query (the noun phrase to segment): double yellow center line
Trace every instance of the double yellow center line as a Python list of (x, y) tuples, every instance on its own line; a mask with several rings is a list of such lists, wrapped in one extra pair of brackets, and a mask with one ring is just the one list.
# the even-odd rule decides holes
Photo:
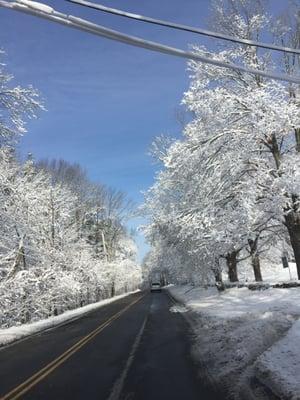
[(120, 311), (115, 314), (110, 318), (91, 332), (85, 336), (81, 339), (59, 356), (29, 378), (2, 397), (1, 396), (0, 400), (14, 400), (18, 399), (27, 392), (39, 382), (45, 378), (74, 354), (85, 345), (89, 342), (103, 330), (119, 317), (131, 307), (143, 298), (145, 296), (141, 296), (125, 307)]

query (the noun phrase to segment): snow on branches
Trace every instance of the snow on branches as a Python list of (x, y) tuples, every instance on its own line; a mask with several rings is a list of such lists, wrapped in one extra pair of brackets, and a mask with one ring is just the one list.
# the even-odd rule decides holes
[(24, 119), (36, 116), (36, 112), (42, 108), (36, 91), (31, 88), (9, 87), (10, 76), (3, 72), (3, 65), (0, 65), (0, 260), (0, 327), (6, 327), (34, 321), (119, 294), (136, 289), (141, 281), (141, 269), (136, 260), (137, 250), (132, 237), (128, 234), (124, 225), (125, 217), (130, 209), (130, 204), (124, 193), (103, 186), (91, 183), (80, 166), (76, 164), (72, 165), (63, 160), (50, 162), (46, 161), (35, 163), (31, 156), (23, 165), (18, 162), (13, 145), (25, 130)]
[[(146, 230), (150, 242), (154, 243), (153, 252), (169, 251), (180, 254), (168, 272), (176, 279), (181, 276), (188, 276), (190, 281), (206, 281), (210, 277), (221, 280), (220, 267), (225, 260), (231, 282), (238, 280), (237, 263), (246, 258), (251, 260), (256, 280), (261, 280), (260, 255), (283, 240), (292, 246), (300, 277), (300, 219), (299, 198), (300, 192), (299, 167), (300, 109), (297, 87), (287, 87), (279, 83), (193, 61), (189, 65), (191, 80), (189, 90), (184, 94), (183, 103), (193, 115), (192, 121), (185, 126), (182, 139), (172, 143), (159, 154), (163, 167), (153, 187), (146, 193), (145, 210), (153, 221)], [(219, 1), (216, 7), (215, 16), (223, 30), (234, 29), (236, 35), (247, 38), (251, 38), (267, 27), (268, 18), (262, 14), (257, 14), (258, 8), (251, 9), (251, 2), (244, 1), (236, 2), (236, 10), (226, 10), (225, 2)], [(247, 47), (234, 45), (208, 55), (216, 59), (231, 62), (237, 60), (245, 65), (263, 68), (271, 62), (269, 56)], [(204, 48), (193, 46), (194, 51), (207, 57), (208, 51)], [(232, 11), (239, 14), (232, 19)], [(231, 17), (228, 25), (229, 11)], [(247, 18), (242, 15), (246, 12)]]
[[(38, 92), (31, 86), (25, 88), (18, 86), (13, 87), (11, 83), (13, 76), (6, 73), (4, 64), (0, 62), (0, 145), (7, 144), (11, 144), (17, 141), (19, 137), (26, 132), (25, 123), (25, 118), (35, 118), (39, 110), (45, 109), (40, 101)], [(0, 58), (4, 53), (0, 51)]]
[[(69, 186), (66, 182), (58, 181), (54, 183), (50, 172), (36, 165), (30, 158), (23, 166), (17, 163), (11, 150), (3, 146), (0, 150), (0, 196), (1, 202), (0, 215), (1, 225), (0, 248), (0, 326), (7, 326), (38, 320), (71, 309), (138, 288), (141, 280), (141, 271), (136, 259), (137, 250), (132, 238), (128, 235), (120, 220), (109, 220), (103, 199), (106, 188), (95, 192), (86, 192), (86, 197), (82, 198), (80, 192)], [(118, 214), (123, 203), (113, 201), (117, 198), (111, 198), (110, 214)], [(103, 214), (94, 213), (95, 207), (101, 208)]]

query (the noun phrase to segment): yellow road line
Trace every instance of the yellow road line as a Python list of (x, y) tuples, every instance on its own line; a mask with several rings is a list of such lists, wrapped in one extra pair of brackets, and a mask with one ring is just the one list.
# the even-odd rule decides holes
[(3, 396), (0, 400), (14, 400), (18, 399), (27, 392), (35, 385), (46, 377), (53, 371), (63, 363), (97, 335), (132, 306), (142, 299), (145, 296), (143, 295), (115, 314), (110, 318), (91, 332), (85, 336), (81, 339), (59, 356), (48, 364), (25, 381)]

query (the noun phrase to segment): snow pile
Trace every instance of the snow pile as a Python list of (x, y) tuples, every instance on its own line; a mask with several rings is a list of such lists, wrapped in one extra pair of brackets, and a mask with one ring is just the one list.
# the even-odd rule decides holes
[(267, 351), (259, 357), (255, 365), (256, 374), (262, 382), (268, 386), (271, 386), (273, 391), (281, 398), (295, 399), (295, 400), (300, 398), (300, 352), (299, 346), (300, 340), (300, 321), (297, 321), (289, 331), (285, 337), (276, 343)]
[(83, 307), (68, 311), (58, 316), (50, 317), (44, 320), (42, 320), (29, 324), (24, 324), (20, 326), (12, 327), (5, 329), (0, 329), (0, 347), (7, 345), (31, 335), (41, 332), (41, 331), (55, 327), (79, 318), (85, 314), (89, 313), (96, 310), (101, 307), (134, 293), (139, 292), (139, 290), (119, 295), (108, 299), (102, 300), (96, 303), (90, 304)]
[[(205, 377), (219, 386), (234, 398), (256, 398), (263, 399), (269, 396), (262, 383), (273, 390), (274, 382), (278, 380), (277, 375), (284, 381), (286, 376), (280, 372), (284, 370), (284, 365), (276, 365), (276, 352), (283, 351), (275, 346), (273, 352), (265, 353), (269, 348), (282, 339), (292, 326), (296, 319), (300, 317), (300, 289), (270, 289), (263, 291), (251, 291), (246, 288), (235, 288), (219, 294), (215, 288), (202, 288), (190, 286), (173, 287), (167, 288), (173, 296), (195, 312), (192, 319), (195, 338), (193, 353), (202, 366), (201, 371)], [(296, 364), (297, 368), (293, 366), (295, 373), (300, 367), (300, 355), (296, 353), (293, 358), (287, 357), (286, 361), (289, 365)], [(292, 386), (287, 380), (286, 389)], [(261, 377), (267, 374), (268, 379)]]

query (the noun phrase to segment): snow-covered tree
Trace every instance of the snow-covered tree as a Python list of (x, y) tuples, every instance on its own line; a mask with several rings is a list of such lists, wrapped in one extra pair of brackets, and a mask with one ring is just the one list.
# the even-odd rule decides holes
[(9, 77), (2, 72), (3, 66), (0, 66), (0, 141), (0, 267), (0, 326), (5, 327), (37, 320), (53, 315), (127, 291), (136, 289), (141, 284), (141, 268), (137, 260), (137, 251), (133, 240), (126, 230), (125, 219), (130, 204), (125, 195), (121, 192), (90, 182), (84, 170), (77, 164), (70, 164), (63, 160), (58, 161), (36, 163), (31, 154), (24, 163), (20, 163), (17, 159), (13, 145), (25, 128), (25, 119), (34, 116), (36, 111), (41, 107), (34, 89), (8, 88)]
[[(204, 279), (212, 272), (219, 279), (219, 257), (226, 259), (230, 281), (238, 280), (237, 263), (246, 257), (251, 258), (256, 280), (262, 280), (259, 265), (259, 255), (284, 236), (287, 228), (300, 274), (300, 239), (298, 201), (299, 188), (297, 138), (296, 134), (300, 125), (300, 115), (298, 103), (290, 94), (290, 87), (255, 76), (197, 62), (190, 62), (191, 84), (182, 101), (195, 118), (185, 126), (182, 139), (159, 151), (156, 142), (155, 150), (163, 164), (163, 169), (157, 177), (156, 182), (146, 196), (146, 209), (153, 221), (148, 228), (151, 240), (160, 241), (182, 255), (188, 268), (193, 271), (194, 254), (198, 260), (198, 272)], [(215, 1), (215, 21), (224, 32), (248, 39), (259, 39), (259, 33), (268, 29), (269, 21), (257, 2), (241, 1)], [(239, 62), (245, 65), (263, 69), (273, 67), (269, 55), (260, 53), (252, 48), (234, 44), (210, 54), (205, 48), (194, 46), (194, 52), (220, 60), (230, 62)]]
[[(43, 109), (42, 103), (40, 102), (38, 93), (34, 88), (30, 86), (27, 88), (12, 85), (13, 76), (6, 72), (4, 63), (0, 61), (0, 145), (7, 144), (11, 144), (17, 141), (19, 137), (26, 132), (25, 123), (26, 119), (31, 118), (35, 118), (39, 110)], [(0, 50), (0, 58), (3, 60), (4, 52)]]

